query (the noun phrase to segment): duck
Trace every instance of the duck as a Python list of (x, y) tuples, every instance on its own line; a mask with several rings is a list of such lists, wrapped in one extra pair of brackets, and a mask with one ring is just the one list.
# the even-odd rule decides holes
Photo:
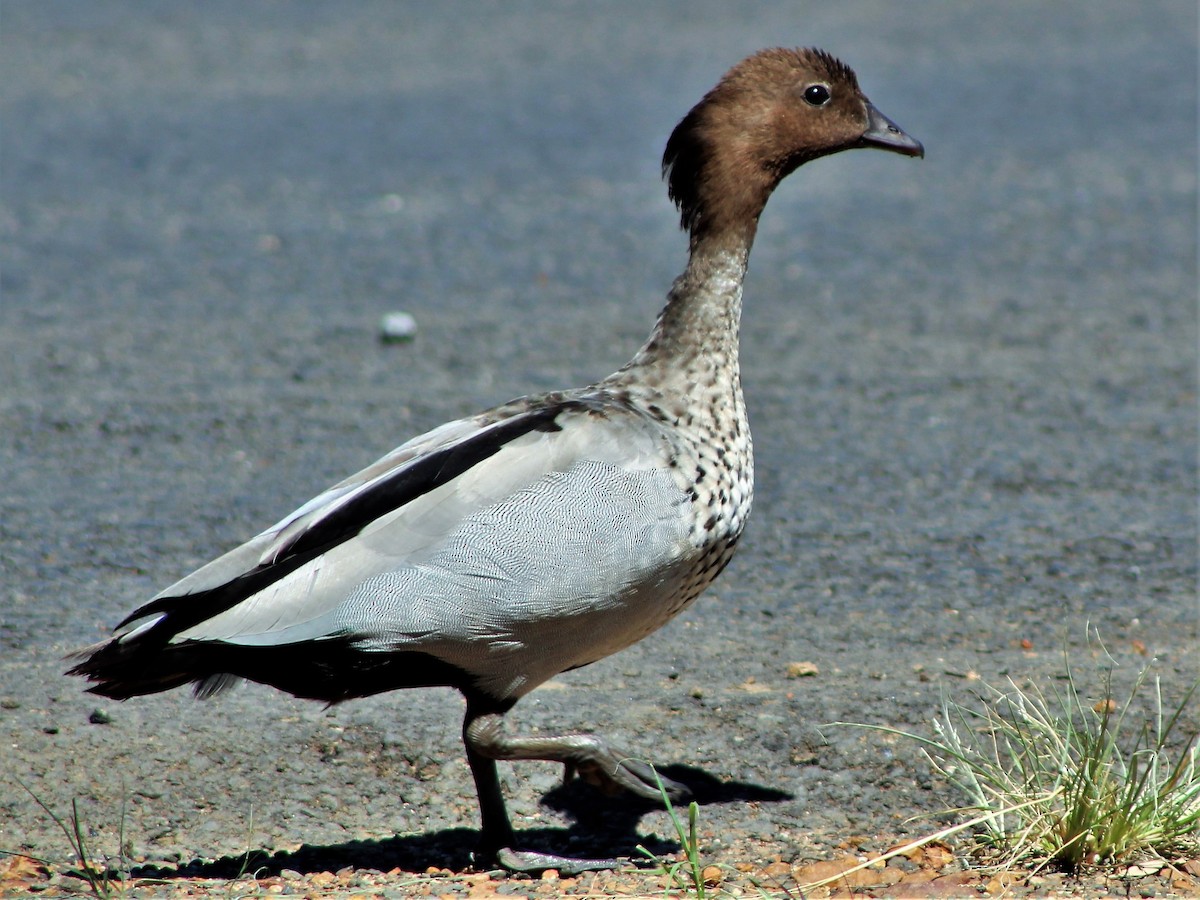
[(211, 697), (246, 679), (328, 705), (399, 689), (449, 685), (466, 698), (462, 736), (481, 811), (478, 859), (518, 872), (576, 872), (619, 865), (618, 859), (578, 859), (522, 848), (505, 806), (497, 769), (499, 760), (551, 760), (603, 789), (651, 799), (687, 799), (688, 787), (660, 775), (650, 763), (588, 731), (524, 735), (507, 732), (504, 718), (518, 701), (550, 678), (607, 657), (647, 637), (684, 610), (718, 577), (735, 552), (753, 503), (753, 456), (739, 369), (739, 331), (744, 277), (761, 214), (774, 189), (799, 166), (845, 150), (868, 147), (921, 158), (925, 148), (867, 100), (851, 67), (817, 48), (770, 48), (739, 61), (677, 124), (666, 143), (661, 170), (689, 243), (688, 258), (645, 342), (621, 369), (587, 387), (522, 397), (416, 436), (362, 470), (324, 491), (261, 533), (166, 588), (122, 619), (109, 637), (72, 655), (68, 674), (88, 679), (91, 693), (122, 700), (191, 684), (197, 698)]

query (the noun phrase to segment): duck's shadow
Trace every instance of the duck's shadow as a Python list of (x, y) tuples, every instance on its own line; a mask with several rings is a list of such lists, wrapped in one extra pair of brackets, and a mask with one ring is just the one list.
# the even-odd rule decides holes
[[(356, 840), (327, 846), (305, 845), (294, 851), (251, 850), (244, 854), (207, 861), (196, 860), (174, 866), (140, 866), (130, 873), (133, 878), (235, 878), (250, 872), (261, 878), (290, 870), (305, 874), (350, 868), (422, 873), (431, 867), (460, 871), (471, 868), (479, 832), (465, 828), (455, 828), (427, 834), (374, 840)], [(575, 820), (568, 828), (521, 829), (518, 833), (520, 848), (578, 857), (638, 857), (637, 844), (660, 856), (680, 850), (678, 842), (658, 836), (639, 837), (636, 830), (641, 817), (661, 804), (627, 795), (607, 799), (577, 779), (545, 794), (543, 804)], [(676, 765), (662, 768), (662, 775), (689, 785), (699, 805), (752, 801), (771, 802), (793, 799), (790, 793), (745, 782), (723, 782), (701, 769)]]

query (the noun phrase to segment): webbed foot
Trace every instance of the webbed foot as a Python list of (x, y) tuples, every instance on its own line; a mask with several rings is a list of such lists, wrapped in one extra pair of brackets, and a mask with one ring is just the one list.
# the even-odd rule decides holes
[(565, 877), (571, 877), (589, 871), (609, 870), (629, 866), (629, 861), (615, 858), (607, 859), (578, 859), (534, 851), (525, 851), (508, 848), (502, 848), (493, 855), (497, 864), (508, 871), (531, 874), (539, 874), (551, 869), (556, 870)]

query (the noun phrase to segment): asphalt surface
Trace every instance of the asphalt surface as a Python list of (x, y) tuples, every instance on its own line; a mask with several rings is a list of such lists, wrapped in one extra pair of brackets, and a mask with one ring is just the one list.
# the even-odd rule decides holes
[[(620, 655), (559, 679), (520, 703), (512, 719), (524, 729), (594, 728), (699, 788), (702, 828), (718, 862), (751, 852), (802, 859), (856, 835), (896, 835), (928, 828), (907, 818), (956, 802), (909, 743), (827, 723), (847, 720), (926, 730), (944, 692), (965, 702), (983, 681), (1061, 685), (1064, 646), (1088, 695), (1099, 696), (1108, 649), (1120, 687), (1153, 658), (1168, 701), (1197, 676), (1197, 13), (1194, 3), (533, 4), (4, 2), (0, 20), (0, 847), (66, 860), (64, 838), (17, 781), (61, 813), (73, 798), (99, 852), (115, 852), (121, 817), (132, 855), (167, 867), (259, 849), (298, 851), (287, 865), (466, 866), (476, 829), (474, 796), (458, 737), (461, 702), (447, 690), (409, 691), (325, 709), (253, 685), (206, 704), (182, 691), (118, 704), (96, 701), (63, 674), (63, 653), (98, 639), (135, 604), (415, 433), (519, 394), (584, 384), (620, 366), (645, 335), (686, 250), (657, 169), (669, 129), (733, 62), (763, 45), (820, 45), (850, 62), (874, 103), (927, 146), (924, 162), (858, 151), (801, 168), (767, 206), (746, 287), (742, 369), (757, 451), (756, 507), (738, 556), (714, 589), (671, 625)], [(670, 832), (663, 814), (642, 803), (599, 801), (581, 784), (560, 790), (555, 766), (528, 762), (506, 775), (513, 817), (533, 846), (618, 854)], [(414, 341), (381, 343), (379, 319), (397, 309), (416, 317)], [(819, 674), (789, 679), (791, 662), (813, 662)]]

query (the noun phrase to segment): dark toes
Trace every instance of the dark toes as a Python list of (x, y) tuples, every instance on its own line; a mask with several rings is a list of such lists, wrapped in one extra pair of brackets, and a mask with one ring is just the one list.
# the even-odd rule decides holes
[(502, 848), (495, 853), (495, 860), (503, 868), (509, 871), (530, 874), (539, 874), (550, 869), (557, 870), (561, 875), (570, 877), (589, 871), (607, 870), (624, 867), (629, 864), (627, 860), (615, 859), (578, 859), (533, 851), (522, 851), (509, 848)]
[(587, 744), (564, 759), (564, 785), (577, 775), (584, 781), (608, 796), (613, 796), (625, 790), (645, 799), (659, 800), (664, 792), (672, 802), (684, 802), (691, 799), (693, 793), (687, 786), (662, 775), (650, 764), (609, 745), (599, 736), (587, 735)]
[[(620, 765), (632, 778), (623, 782), (631, 791), (649, 799), (658, 799), (664, 791), (672, 802), (688, 800), (692, 795), (690, 789), (685, 785), (664, 776), (648, 763), (633, 759), (622, 759)], [(626, 783), (636, 778), (636, 785)]]
[(670, 799), (674, 802), (689, 802), (693, 797), (693, 791), (685, 784), (668, 779), (660, 775), (664, 789)]

